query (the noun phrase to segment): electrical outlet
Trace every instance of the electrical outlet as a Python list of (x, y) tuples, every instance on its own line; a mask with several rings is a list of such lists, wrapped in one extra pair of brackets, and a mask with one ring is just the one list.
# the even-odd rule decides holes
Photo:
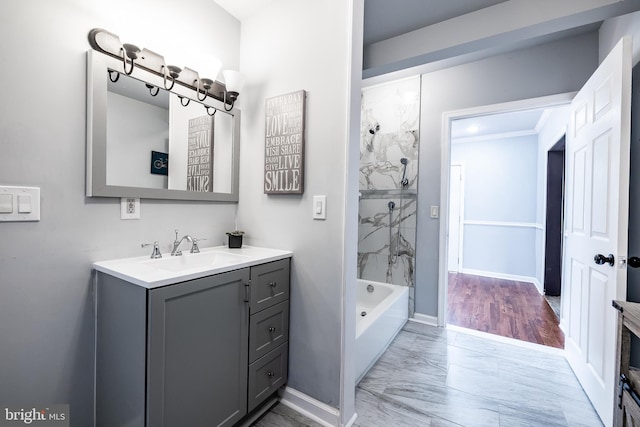
[(121, 198), (121, 219), (124, 220), (136, 219), (140, 219), (140, 198)]

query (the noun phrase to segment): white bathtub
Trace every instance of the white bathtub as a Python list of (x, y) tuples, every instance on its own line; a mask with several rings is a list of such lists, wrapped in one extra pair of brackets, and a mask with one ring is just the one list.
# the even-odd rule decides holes
[[(358, 383), (384, 352), (408, 319), (408, 287), (364, 280), (358, 280), (357, 286), (356, 309), (356, 369), (357, 381)], [(369, 285), (373, 286), (373, 292), (366, 291)], [(366, 315), (362, 316), (363, 311)]]

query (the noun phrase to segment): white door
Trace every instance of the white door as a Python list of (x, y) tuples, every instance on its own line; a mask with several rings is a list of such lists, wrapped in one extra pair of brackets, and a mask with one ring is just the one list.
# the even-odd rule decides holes
[[(565, 322), (565, 348), (568, 361), (605, 425), (612, 426), (615, 389), (615, 353), (617, 326), (617, 312), (611, 305), (613, 299), (626, 299), (626, 270), (628, 210), (631, 83), (631, 40), (626, 38), (620, 41), (573, 100), (566, 147), (567, 170), (565, 212), (565, 255), (563, 261), (563, 281), (566, 285), (566, 305), (563, 314)], [(606, 258), (611, 254), (614, 259), (611, 266), (608, 258), (598, 265), (593, 258), (599, 254)]]
[(462, 165), (451, 165), (450, 170), (450, 202), (449, 210), (448, 243), (449, 247), (448, 252), (448, 270), (452, 272), (459, 272), (461, 268), (462, 214), (463, 196)]

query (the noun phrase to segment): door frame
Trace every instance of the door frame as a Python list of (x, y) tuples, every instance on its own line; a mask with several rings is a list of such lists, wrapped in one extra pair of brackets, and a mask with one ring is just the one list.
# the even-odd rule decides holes
[[(460, 273), (462, 270), (463, 261), (464, 227), (464, 206), (465, 198), (464, 194), (465, 174), (465, 165), (463, 161), (455, 164), (450, 164), (451, 167), (455, 166), (460, 168), (460, 181), (459, 206), (460, 220), (458, 226), (458, 260), (456, 272)], [(450, 224), (448, 224), (447, 231), (447, 247), (449, 247)], [(449, 267), (449, 262), (447, 262), (447, 270)], [(449, 213), (449, 204), (448, 206), (447, 213)], [(447, 256), (450, 254), (447, 251)], [(447, 219), (448, 222), (449, 217)]]
[(447, 236), (449, 224), (450, 181), (451, 141), (451, 125), (454, 120), (469, 118), (486, 115), (548, 107), (552, 108), (569, 104), (577, 92), (570, 92), (553, 95), (496, 104), (479, 106), (463, 109), (444, 112), (442, 118), (441, 155), (440, 174), (441, 178), (440, 199), (439, 252), (438, 305), (437, 325), (441, 327), (446, 326), (447, 310), (448, 267), (448, 240)]

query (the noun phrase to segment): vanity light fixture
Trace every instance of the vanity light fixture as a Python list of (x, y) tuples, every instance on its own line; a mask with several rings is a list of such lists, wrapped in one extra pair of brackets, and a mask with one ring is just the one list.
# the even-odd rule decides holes
[[(122, 45), (122, 49), (124, 50), (124, 54), (122, 55), (123, 63), (123, 67), (126, 74), (130, 76), (133, 71), (134, 67), (134, 60), (138, 58), (138, 54), (142, 51), (136, 45), (126, 43)], [(130, 63), (131, 65), (129, 70), (127, 72), (127, 62), (126, 58), (130, 58)]]
[[(189, 105), (191, 99), (189, 98), (184, 97), (180, 95), (177, 95), (180, 100), (181, 105), (185, 107)], [(185, 101), (186, 99), (186, 103)]]
[[(111, 82), (116, 83), (118, 80), (120, 76), (120, 73), (114, 70), (110, 70), (112, 69), (108, 70), (109, 78)], [(115, 79), (114, 77), (115, 74)]]
[[(178, 67), (173, 65), (162, 65), (163, 72), (164, 84), (165, 89), (170, 91), (173, 87), (177, 78), (178, 78), (182, 70)], [(167, 88), (167, 80), (171, 80), (171, 85)]]
[[(233, 109), (235, 102), (239, 95), (240, 90), (241, 91), (244, 84), (245, 77), (237, 71), (233, 70), (224, 70), (223, 74), (225, 82), (224, 103), (224, 107), (226, 111), (230, 111)], [(230, 105), (227, 109), (227, 100), (230, 101)]]
[[(244, 83), (244, 77), (238, 71), (228, 70), (223, 71), (225, 83), (221, 83), (216, 80), (222, 63), (216, 58), (209, 58), (206, 62), (206, 72), (211, 78), (200, 78), (197, 72), (186, 67), (182, 68), (172, 65), (167, 65), (162, 56), (145, 48), (141, 49), (135, 45), (121, 42), (118, 36), (103, 29), (95, 28), (89, 32), (89, 43), (93, 49), (122, 61), (124, 74), (130, 75), (134, 72), (134, 68), (148, 72), (163, 78), (164, 89), (171, 91), (176, 83), (190, 89), (195, 90), (197, 99), (202, 102), (209, 96), (223, 103), (225, 111), (232, 110)], [(115, 83), (119, 78), (121, 72), (114, 70), (109, 70), (109, 79)], [(190, 98), (179, 95), (181, 105), (186, 106), (190, 103)], [(149, 88), (151, 95), (156, 96), (159, 90), (159, 85)], [(210, 108), (206, 108), (208, 114), (212, 115)]]
[[(149, 89), (150, 94), (154, 97), (158, 95), (160, 89), (159, 88), (147, 83), (147, 84), (144, 85)], [(155, 92), (154, 90), (155, 88)]]
[[(212, 86), (213, 84), (213, 80), (208, 78), (202, 78), (193, 83), (196, 84), (196, 91), (197, 91), (196, 95), (198, 100), (203, 102), (206, 98), (209, 90)], [(201, 91), (200, 87), (201, 85), (204, 89), (204, 95), (201, 99), (200, 95)]]

